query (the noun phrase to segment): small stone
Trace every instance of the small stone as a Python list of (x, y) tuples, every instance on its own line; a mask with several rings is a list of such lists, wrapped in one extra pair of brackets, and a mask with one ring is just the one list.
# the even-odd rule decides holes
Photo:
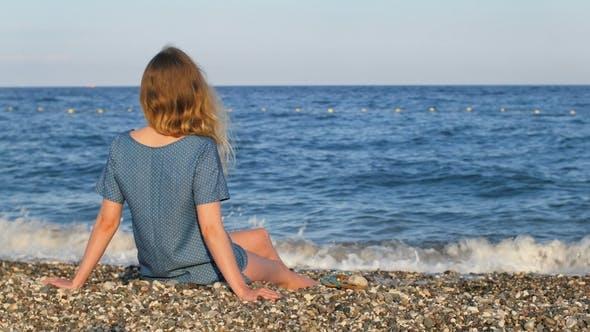
[(17, 310), (18, 310), (18, 305), (15, 303), (13, 303), (9, 305), (7, 309), (8, 311), (13, 312)]
[(528, 331), (533, 331), (535, 328), (535, 320), (533, 319), (529, 319), (524, 325), (524, 329)]
[(107, 291), (113, 290), (115, 287), (115, 283), (110, 281), (109, 281), (102, 283), (102, 288)]
[(435, 326), (435, 322), (428, 316), (424, 318), (423, 323), (426, 328), (431, 328)]
[(162, 289), (164, 288), (164, 284), (160, 281), (158, 280), (154, 280), (152, 284), (153, 288), (158, 289)]
[(360, 275), (353, 275), (348, 278), (347, 282), (358, 287), (364, 288), (368, 286), (368, 282), (367, 279)]
[(571, 329), (572, 328), (577, 325), (577, 320), (573, 317), (569, 317), (566, 321), (566, 327)]
[(544, 317), (544, 319), (543, 319), (545, 323), (546, 324), (550, 326), (554, 326), (556, 323), (557, 322), (553, 319), (549, 317)]
[(340, 303), (335, 306), (335, 310), (340, 311), (346, 314), (350, 314), (351, 312), (351, 307)]
[(216, 282), (213, 284), (213, 288), (218, 289), (222, 287), (222, 283), (220, 282)]
[(406, 294), (400, 291), (394, 290), (396, 289), (392, 289), (388, 291), (390, 292), (389, 293), (393, 295), (394, 299), (400, 302), (405, 305), (406, 304), (408, 304), (410, 300), (410, 297)]
[(487, 318), (492, 317), (492, 311), (488, 309), (489, 310), (484, 310), (482, 314), (482, 317)]
[(467, 312), (474, 314), (475, 314), (479, 313), (479, 309), (475, 306), (469, 306), (466, 308)]
[(311, 302), (315, 297), (315, 296), (310, 294), (306, 294), (303, 296), (304, 298), (307, 302)]

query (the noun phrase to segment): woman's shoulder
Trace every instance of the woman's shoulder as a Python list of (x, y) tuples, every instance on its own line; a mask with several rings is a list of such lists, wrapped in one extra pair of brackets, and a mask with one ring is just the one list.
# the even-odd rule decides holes
[(119, 132), (113, 136), (111, 143), (111, 150), (114, 149), (119, 148), (124, 141), (131, 138), (130, 134), (131, 130), (125, 130), (127, 131)]
[(199, 135), (195, 134), (190, 134), (185, 136), (179, 141), (181, 141), (187, 143), (186, 145), (190, 146), (190, 148), (206, 148), (212, 145), (215, 145), (215, 140), (212, 138), (208, 136)]

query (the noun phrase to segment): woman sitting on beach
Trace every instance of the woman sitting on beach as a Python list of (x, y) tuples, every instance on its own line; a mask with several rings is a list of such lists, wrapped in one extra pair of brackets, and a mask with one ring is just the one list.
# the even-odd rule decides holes
[(104, 198), (82, 260), (73, 279), (49, 278), (42, 282), (64, 288), (78, 288), (83, 285), (100, 259), (119, 226), (124, 202), (128, 203), (132, 216), (132, 223), (141, 275), (144, 279), (208, 284), (224, 280), (239, 298), (250, 301), (260, 298), (274, 300), (280, 298), (280, 294), (267, 288), (250, 288), (251, 281), (267, 281), (287, 289), (296, 289), (314, 286), (317, 282), (291, 270), (284, 264), (273, 246), (267, 231), (263, 228), (228, 233), (224, 228), (221, 217), (221, 201), (229, 199), (225, 176), (232, 151), (227, 134), (227, 113), (217, 102), (213, 89), (208, 85), (198, 67), (186, 53), (174, 47), (166, 47), (148, 63), (141, 81), (140, 100), (148, 126), (144, 128), (121, 133), (112, 142), (106, 164), (95, 188)]

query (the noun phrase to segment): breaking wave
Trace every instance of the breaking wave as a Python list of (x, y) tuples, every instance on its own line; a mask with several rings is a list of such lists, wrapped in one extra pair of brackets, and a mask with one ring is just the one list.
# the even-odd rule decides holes
[[(547, 274), (590, 274), (590, 236), (586, 236), (579, 241), (568, 243), (557, 240), (546, 242), (540, 242), (529, 236), (523, 235), (493, 243), (484, 238), (470, 238), (436, 247), (427, 248), (418, 246), (412, 246), (400, 241), (387, 241), (376, 244), (360, 243), (346, 243), (318, 244), (298, 236), (291, 239), (274, 240), (277, 249), (288, 266), (300, 268), (354, 270), (412, 271), (434, 273), (452, 270), (461, 273), (512, 272), (531, 272)], [(82, 258), (91, 230), (90, 226), (81, 223), (64, 225), (22, 218), (14, 220), (0, 218), (0, 259), (24, 261), (54, 261), (75, 262)], [(114, 237), (102, 260), (103, 263), (120, 265), (137, 264), (137, 253), (131, 231), (120, 228)]]

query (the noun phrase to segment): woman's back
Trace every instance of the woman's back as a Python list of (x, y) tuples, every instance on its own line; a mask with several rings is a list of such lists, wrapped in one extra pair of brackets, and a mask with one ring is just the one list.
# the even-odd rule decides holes
[[(213, 259), (205, 244), (200, 232), (195, 205), (230, 199), (215, 141), (209, 137), (194, 135), (188, 135), (164, 146), (154, 147), (143, 144), (134, 139), (129, 131), (118, 135), (112, 143), (107, 163), (96, 187), (97, 192), (107, 199), (120, 203), (127, 202), (131, 212), (134, 236), (138, 252), (140, 271), (143, 276), (161, 279), (172, 278), (183, 281), (207, 284), (220, 279), (220, 273), (212, 263)], [(239, 264), (246, 265), (246, 255), (242, 248), (233, 243), (235, 254)]]

